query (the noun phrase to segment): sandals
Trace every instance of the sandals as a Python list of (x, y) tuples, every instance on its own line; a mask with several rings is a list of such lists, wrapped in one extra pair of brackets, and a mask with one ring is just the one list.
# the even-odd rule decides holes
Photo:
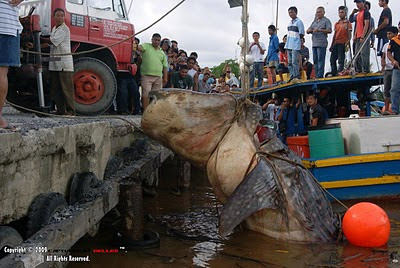
[(17, 132), (17, 128), (16, 128), (10, 124), (8, 122), (7, 125), (3, 127), (0, 127), (0, 130), (6, 130), (14, 132)]

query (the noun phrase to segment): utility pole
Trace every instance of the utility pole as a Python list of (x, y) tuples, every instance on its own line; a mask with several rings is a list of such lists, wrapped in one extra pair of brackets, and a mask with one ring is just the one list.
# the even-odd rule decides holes
[(279, 0), (277, 0), (276, 13), (276, 25), (275, 25), (278, 32), (278, 26), (279, 12)]
[(243, 92), (248, 92), (250, 88), (249, 83), (250, 68), (246, 63), (246, 57), (248, 53), (249, 46), (248, 31), (248, 18), (249, 20), (248, 13), (248, 0), (243, 0), (242, 15), (242, 35), (245, 41), (245, 44), (243, 48), (242, 46), (242, 50), (241, 54), (244, 60), (245, 66), (244, 70), (241, 71), (241, 85)]

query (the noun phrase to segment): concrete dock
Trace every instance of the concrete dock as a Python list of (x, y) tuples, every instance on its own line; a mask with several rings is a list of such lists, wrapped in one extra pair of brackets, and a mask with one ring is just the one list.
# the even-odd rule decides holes
[[(26, 216), (30, 206), (35, 197), (42, 193), (54, 192), (60, 193), (68, 200), (72, 177), (76, 174), (82, 172), (93, 172), (99, 180), (103, 180), (107, 163), (111, 157), (119, 153), (139, 139), (149, 140), (140, 130), (140, 116), (124, 116), (123, 120), (115, 118), (83, 119), (79, 118), (73, 119), (39, 117), (34, 114), (21, 113), (7, 106), (4, 113), (6, 119), (17, 128), (16, 132), (0, 130), (0, 225), (7, 225)], [(95, 195), (87, 202), (68, 207), (58, 215), (58, 219), (52, 219), (51, 223), (28, 239), (20, 246), (24, 248), (32, 248), (32, 246), (43, 246), (49, 249), (67, 250), (84, 235), (96, 226), (102, 217), (119, 203), (119, 181), (125, 178), (136, 178), (144, 180), (154, 175), (165, 160), (173, 154), (169, 150), (148, 140), (149, 144), (141, 158), (126, 164), (115, 174), (102, 183)], [(11, 254), (0, 260), (0, 267), (52, 267), (52, 263), (44, 262), (45, 252), (26, 252), (22, 254)]]

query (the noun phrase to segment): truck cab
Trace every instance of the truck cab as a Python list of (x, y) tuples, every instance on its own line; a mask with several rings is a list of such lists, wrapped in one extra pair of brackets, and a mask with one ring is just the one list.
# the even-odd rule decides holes
[[(71, 47), (72, 53), (88, 51), (103, 47), (108, 48), (89, 53), (74, 55), (74, 61), (75, 108), (78, 114), (91, 115), (100, 114), (108, 109), (115, 98), (117, 91), (116, 76), (118, 72), (128, 72), (132, 70), (136, 70), (136, 66), (131, 64), (133, 39), (129, 37), (134, 35), (134, 28), (129, 20), (124, 0), (26, 0), (20, 6), (20, 18), (37, 15), (40, 19), (41, 36), (49, 36), (54, 25), (53, 12), (56, 8), (61, 8), (65, 11), (66, 23), (71, 33)], [(10, 86), (9, 100), (15, 103), (33, 108), (36, 104), (35, 99), (36, 90), (32, 88), (27, 89), (26, 83), (17, 82), (21, 79), (17, 79)], [(31, 73), (37, 66), (31, 55), (22, 53), (22, 68), (14, 71), (16, 76), (22, 76), (27, 77), (27, 72)], [(24, 25), (24, 30), (21, 37), (21, 48), (24, 48), (24, 40), (28, 42), (32, 35), (29, 28)], [(48, 96), (47, 68), (47, 64), (43, 63), (43, 72), (46, 101)], [(48, 56), (42, 60), (47, 63), (50, 60)], [(113, 45), (121, 40), (126, 40), (119, 44)], [(34, 6), (34, 11), (30, 13)]]

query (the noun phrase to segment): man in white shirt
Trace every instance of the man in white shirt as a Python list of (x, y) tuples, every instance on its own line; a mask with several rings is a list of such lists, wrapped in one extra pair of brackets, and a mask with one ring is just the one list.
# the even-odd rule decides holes
[(263, 78), (263, 68), (264, 56), (266, 49), (266, 48), (265, 44), (259, 41), (260, 35), (257, 31), (253, 33), (253, 38), (254, 42), (250, 45), (249, 50), (250, 55), (252, 55), (254, 59), (254, 62), (253, 69), (250, 75), (250, 87), (253, 87), (254, 85), (255, 76), (257, 75), (258, 80), (258, 84), (257, 87), (261, 87), (262, 86)]
[(2, 116), (2, 112), (7, 94), (8, 88), (8, 70), (9, 66), (20, 67), (20, 46), (19, 35), (22, 31), (22, 26), (19, 21), (18, 16), (18, 5), (24, 0), (1, 0), (0, 3), (0, 64), (0, 128), (15, 131), (15, 127), (11, 126)]
[[(74, 91), (73, 76), (74, 68), (72, 55), (65, 56), (57, 56), (50, 58), (49, 69), (51, 76), (51, 99), (55, 101), (57, 108), (57, 113), (62, 115), (75, 113), (73, 97)], [(70, 31), (68, 27), (65, 23), (65, 13), (63, 9), (59, 8), (54, 10), (53, 14), (56, 24), (53, 28), (51, 33), (50, 38), (41, 38), (41, 41), (50, 45), (50, 54), (53, 55), (71, 53), (70, 36)], [(67, 106), (72, 111), (67, 112)]]

